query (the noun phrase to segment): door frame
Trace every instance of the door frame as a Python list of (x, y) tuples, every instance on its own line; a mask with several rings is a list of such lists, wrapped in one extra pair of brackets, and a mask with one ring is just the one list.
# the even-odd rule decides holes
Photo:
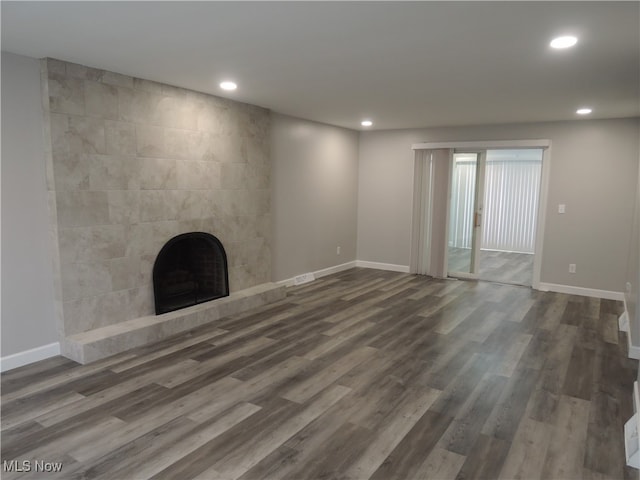
[[(473, 150), (528, 148), (541, 148), (543, 152), (540, 191), (538, 207), (536, 218), (536, 233), (534, 253), (532, 289), (540, 290), (541, 265), (544, 247), (544, 234), (546, 218), (549, 182), (551, 165), (551, 141), (547, 139), (530, 139), (528, 140), (475, 141), (453, 142), (428, 142), (412, 144), (412, 148), (415, 152), (415, 162), (419, 161), (425, 150), (447, 149), (454, 150), (468, 149)], [(415, 267), (416, 253), (424, 250), (418, 243), (421, 237), (419, 232), (424, 231), (424, 212), (416, 211), (416, 202), (414, 201), (414, 207), (412, 227), (411, 256), (412, 260), (411, 273), (420, 273)], [(446, 211), (446, 226), (443, 232), (437, 232), (438, 235), (443, 235), (448, 240), (449, 202), (445, 205)], [(414, 177), (414, 199), (418, 196), (421, 185), (421, 178)], [(444, 255), (442, 268), (447, 272), (447, 255)], [(434, 205), (430, 204), (426, 207), (431, 211)], [(447, 188), (450, 189), (450, 182)]]

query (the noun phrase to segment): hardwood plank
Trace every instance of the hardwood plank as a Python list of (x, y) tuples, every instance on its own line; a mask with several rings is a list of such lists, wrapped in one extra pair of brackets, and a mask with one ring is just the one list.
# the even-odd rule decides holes
[(351, 390), (346, 387), (335, 385), (322, 392), (315, 398), (302, 410), (268, 432), (258, 432), (240, 448), (235, 449), (212, 466), (223, 478), (234, 479), (239, 477), (274, 450), (337, 402)]
[(466, 459), (466, 457), (441, 448), (436, 447), (430, 453), (418, 469), (414, 478), (419, 479), (427, 479), (452, 480), (456, 478)]
[(370, 347), (362, 347), (344, 356), (315, 375), (309, 376), (301, 382), (297, 382), (293, 387), (285, 388), (281, 395), (283, 398), (300, 403), (304, 403), (324, 389), (328, 387), (349, 371), (358, 365), (368, 360), (377, 350)]
[(122, 473), (125, 477), (134, 478), (149, 478), (168, 468), (178, 461), (209, 442), (223, 434), (261, 409), (261, 407), (248, 403), (241, 402), (218, 416), (205, 423), (199, 425), (192, 429), (191, 435), (184, 435), (176, 441), (173, 445), (165, 446), (157, 451), (149, 461), (140, 463), (135, 457), (130, 457), (131, 462)]
[(493, 479), (497, 478), (507, 455), (510, 444), (507, 441), (480, 434), (467, 456), (456, 478), (459, 479)]
[(616, 478), (623, 477), (622, 465), (610, 462), (611, 457), (621, 457), (625, 455), (624, 448), (624, 439), (622, 433), (624, 429), (624, 424), (621, 415), (619, 402), (609, 394), (602, 392), (597, 392), (592, 400), (590, 407), (584, 462), (584, 467), (592, 471)]
[(525, 413), (527, 402), (535, 386), (537, 379), (536, 371), (525, 369), (519, 369), (509, 380), (505, 386), (496, 404), (483, 427), (482, 433), (506, 441), (511, 442)]
[(378, 468), (370, 478), (374, 480), (385, 480), (414, 478), (424, 459), (437, 443), (454, 418), (429, 410), (422, 416)]
[(486, 374), (463, 406), (453, 422), (443, 436), (439, 445), (447, 450), (466, 456), (472, 448), (480, 433), (485, 422), (491, 413), (507, 381), (504, 377)]
[(344, 474), (345, 478), (351, 478), (355, 479), (368, 478), (375, 472), (407, 433), (412, 429), (415, 424), (425, 413), (441, 392), (431, 389), (424, 392), (418, 392), (408, 391), (402, 400), (392, 413), (388, 415), (379, 427), (378, 433), (362, 454), (349, 468)]
[(524, 417), (520, 423), (498, 478), (501, 480), (525, 480), (535, 478), (541, 478), (542, 471), (544, 464), (551, 434), (551, 428), (548, 424)]
[(563, 394), (587, 400), (591, 400), (591, 390), (593, 379), (594, 363), (595, 351), (575, 346), (572, 351), (566, 377), (563, 388)]
[(585, 455), (590, 402), (572, 397), (562, 396), (559, 403), (559, 408), (558, 422), (553, 426), (541, 476), (543, 478), (580, 478), (583, 468), (583, 460)]

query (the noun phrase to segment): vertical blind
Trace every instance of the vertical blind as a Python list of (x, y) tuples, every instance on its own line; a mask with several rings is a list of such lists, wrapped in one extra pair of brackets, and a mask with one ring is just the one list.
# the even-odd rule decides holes
[(454, 165), (452, 173), (451, 205), (450, 212), (449, 237), (449, 246), (459, 248), (471, 248), (472, 244), (475, 189), (476, 180), (477, 162), (474, 155), (472, 159), (463, 157), (454, 158)]
[[(487, 152), (485, 176), (483, 224), (481, 248), (492, 250), (526, 253), (534, 253), (535, 228), (540, 186), (542, 155), (542, 150), (527, 150), (525, 151), (496, 151), (492, 156), (492, 151)], [(449, 243), (452, 247), (471, 248), (473, 223), (476, 165), (475, 161), (467, 161), (463, 160), (455, 162), (452, 174), (452, 188)]]

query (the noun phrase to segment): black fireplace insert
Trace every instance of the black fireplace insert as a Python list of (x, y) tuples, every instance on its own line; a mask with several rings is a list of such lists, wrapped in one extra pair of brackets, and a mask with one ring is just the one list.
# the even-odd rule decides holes
[(153, 270), (153, 279), (156, 315), (176, 310), (229, 295), (227, 257), (221, 242), (213, 235), (202, 232), (192, 232), (179, 235), (168, 241), (161, 250), (156, 259)]

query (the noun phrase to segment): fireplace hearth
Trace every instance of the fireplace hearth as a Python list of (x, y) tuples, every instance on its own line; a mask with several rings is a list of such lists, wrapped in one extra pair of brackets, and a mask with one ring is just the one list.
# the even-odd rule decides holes
[(155, 310), (157, 315), (169, 312), (230, 295), (229, 294), (227, 256), (221, 242), (213, 235), (202, 232), (192, 232), (179, 235), (173, 238), (166, 243), (157, 256), (153, 270), (153, 280), (155, 304)]

